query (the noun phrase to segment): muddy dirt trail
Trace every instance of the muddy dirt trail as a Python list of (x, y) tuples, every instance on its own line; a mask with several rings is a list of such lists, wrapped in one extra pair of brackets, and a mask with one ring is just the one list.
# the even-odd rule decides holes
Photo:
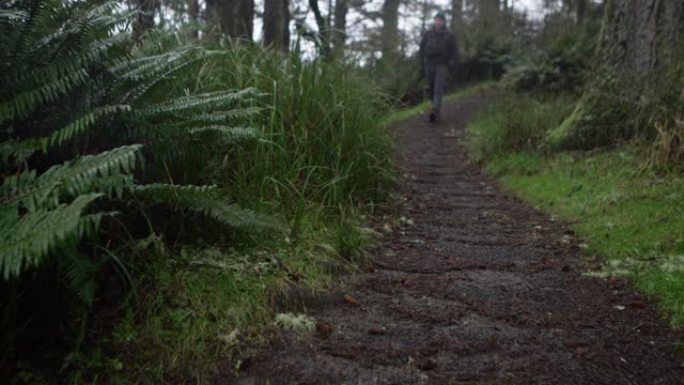
[[(398, 124), (392, 129), (397, 139), (404, 178), (399, 191), (404, 200), (401, 211), (407, 219), (401, 227), (386, 231), (374, 259), (375, 269), (349, 278), (339, 292), (330, 293), (331, 300), (308, 310), (320, 322), (329, 322), (332, 332), (302, 337), (286, 333), (267, 351), (252, 359), (245, 376), (235, 383), (242, 384), (650, 384), (682, 384), (684, 362), (673, 347), (682, 335), (670, 330), (649, 301), (624, 284), (583, 276), (577, 241), (565, 226), (506, 193), (469, 161), (462, 143), (465, 124), (489, 97), (477, 94), (445, 107), (441, 124), (428, 124), (421, 115)], [(358, 300), (358, 307), (341, 299), (344, 292)]]

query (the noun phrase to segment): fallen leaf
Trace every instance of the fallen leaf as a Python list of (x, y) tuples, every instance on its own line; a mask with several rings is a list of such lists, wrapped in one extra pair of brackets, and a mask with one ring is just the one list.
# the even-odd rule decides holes
[(624, 311), (626, 308), (625, 306), (621, 305), (618, 305), (614, 306), (614, 308), (620, 311)]
[(343, 300), (348, 304), (354, 306), (359, 306), (359, 303), (355, 298), (348, 294), (344, 294), (343, 296)]
[(628, 305), (632, 308), (635, 308), (640, 309), (645, 307), (646, 305), (645, 301), (642, 299), (634, 299), (636, 300), (632, 300)]
[(368, 329), (368, 333), (372, 335), (382, 335), (386, 334), (386, 328), (382, 326), (373, 326)]
[(614, 274), (613, 274), (609, 277), (608, 282), (611, 288), (614, 288), (617, 284), (617, 276)]
[(316, 328), (321, 338), (328, 338), (329, 336), (332, 332), (332, 325), (328, 322), (317, 322), (316, 324)]

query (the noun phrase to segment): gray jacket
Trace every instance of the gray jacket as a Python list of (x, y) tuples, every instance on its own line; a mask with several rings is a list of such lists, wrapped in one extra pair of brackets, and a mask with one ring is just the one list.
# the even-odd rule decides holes
[(457, 41), (455, 35), (445, 27), (438, 29), (434, 27), (425, 33), (420, 43), (419, 58), (422, 66), (429, 65), (446, 64), (444, 65), (458, 64), (459, 58), (459, 51)]

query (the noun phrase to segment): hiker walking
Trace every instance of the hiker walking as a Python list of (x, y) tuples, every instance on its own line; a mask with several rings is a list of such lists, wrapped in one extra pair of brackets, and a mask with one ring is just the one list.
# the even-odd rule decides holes
[(421, 75), (425, 76), (428, 83), (428, 91), (432, 104), (432, 108), (429, 115), (429, 121), (434, 122), (439, 118), (441, 102), (445, 89), (446, 81), (449, 73), (449, 69), (458, 63), (459, 56), (459, 52), (456, 39), (453, 33), (449, 31), (446, 25), (446, 18), (444, 12), (438, 12), (434, 18), (434, 24), (424, 35), (420, 43), (419, 58), (421, 65)]

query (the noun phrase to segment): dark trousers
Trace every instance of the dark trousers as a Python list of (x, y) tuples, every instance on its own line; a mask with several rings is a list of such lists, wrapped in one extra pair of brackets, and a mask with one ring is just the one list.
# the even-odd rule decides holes
[(425, 68), (425, 75), (428, 82), (428, 95), (432, 104), (432, 112), (439, 114), (442, 100), (444, 94), (448, 75), (448, 66), (445, 64), (430, 64), (428, 63)]

